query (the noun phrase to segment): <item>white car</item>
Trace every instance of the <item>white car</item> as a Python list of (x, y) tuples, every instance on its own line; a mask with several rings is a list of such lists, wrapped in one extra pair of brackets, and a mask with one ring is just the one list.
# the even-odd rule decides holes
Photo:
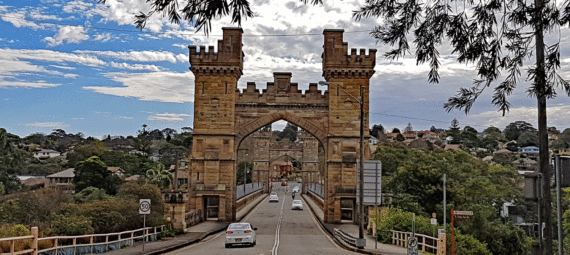
[(277, 195), (270, 195), (269, 202), (279, 202), (279, 199)]
[(301, 200), (294, 200), (292, 203), (292, 210), (303, 210), (303, 204)]
[(250, 223), (233, 223), (229, 225), (226, 233), (225, 246), (226, 248), (230, 248), (233, 245), (250, 244), (248, 245), (255, 246), (256, 244), (256, 235), (255, 231), (258, 228), (253, 228)]
[(300, 192), (300, 188), (301, 187), (297, 186), (293, 188), (292, 192), (299, 193)]

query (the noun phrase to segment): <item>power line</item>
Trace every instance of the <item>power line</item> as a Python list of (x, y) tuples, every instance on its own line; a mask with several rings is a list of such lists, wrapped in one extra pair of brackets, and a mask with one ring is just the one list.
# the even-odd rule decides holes
[[(12, 16), (6, 15), (0, 15), (0, 17), (22, 20), (33, 22), (41, 24), (48, 24), (62, 26), (69, 26), (86, 28), (91, 29), (111, 31), (122, 32), (134, 33), (145, 34), (168, 35), (178, 34), (179, 35), (189, 35), (205, 37), (213, 36), (220, 37), (224, 35), (199, 35), (194, 32), (175, 31), (161, 32), (157, 32), (137, 30), (133, 30), (110, 28), (70, 24), (48, 21), (44, 21), (26, 18)], [(289, 34), (250, 34), (244, 33), (242, 37), (290, 37), (313, 36), (322, 36), (322, 33), (311, 33)], [(373, 30), (362, 30), (358, 31), (346, 31), (343, 33), (357, 33), (370, 32)]]
[[(448, 121), (436, 120), (428, 119), (412, 117), (396, 115), (391, 114), (377, 113), (370, 112), (370, 114), (382, 115), (385, 116), (401, 118), (419, 120), (432, 122), (445, 123), (449, 123), (452, 121)], [(467, 124), (464, 126), (475, 126), (487, 128), (492, 127), (494, 126), (488, 126), (473, 124)]]

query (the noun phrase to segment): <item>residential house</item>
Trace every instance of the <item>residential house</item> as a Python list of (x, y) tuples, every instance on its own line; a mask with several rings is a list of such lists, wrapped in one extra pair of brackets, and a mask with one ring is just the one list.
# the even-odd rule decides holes
[(397, 141), (398, 134), (399, 135), (401, 134), (399, 133), (387, 133), (386, 136), (387, 136), (387, 140), (396, 141)]
[(114, 176), (115, 175), (118, 176), (122, 178), (124, 177), (125, 171), (119, 167), (107, 167), (108, 171), (112, 172)]
[(33, 178), (29, 178), (21, 180), (20, 181), (21, 184), (33, 190), (36, 189), (44, 188), (48, 183), (49, 182), (48, 179), (47, 180), (45, 176), (34, 176)]
[(33, 156), (38, 159), (40, 160), (44, 160), (49, 158), (61, 156), (61, 153), (54, 150), (48, 149), (40, 149), (40, 150), (33, 152)]
[(444, 148), (444, 151), (450, 151), (454, 152), (462, 150), (461, 149), (459, 144), (446, 144)]
[(45, 185), (48, 187), (53, 187), (65, 190), (73, 190), (73, 183), (72, 183), (75, 176), (74, 172), (74, 168), (70, 168), (59, 172), (55, 173), (46, 177), (48, 179), (48, 183)]
[(412, 131), (413, 132), (405, 132), (403, 135), (406, 140), (414, 140), (418, 137), (417, 136), (416, 132)]
[(370, 145), (377, 145), (379, 141), (379, 139), (373, 136), (370, 136), (370, 137), (369, 141)]
[(539, 148), (535, 146), (529, 146), (521, 148), (520, 149), (520, 153), (527, 156), (527, 157), (537, 161), (539, 153)]
[(510, 156), (513, 154), (510, 150), (505, 149), (501, 149), (496, 151), (492, 154), (496, 156), (501, 156), (505, 157)]
[(529, 158), (522, 158), (512, 162), (518, 169), (523, 170), (535, 170), (537, 167), (537, 161), (533, 160)]

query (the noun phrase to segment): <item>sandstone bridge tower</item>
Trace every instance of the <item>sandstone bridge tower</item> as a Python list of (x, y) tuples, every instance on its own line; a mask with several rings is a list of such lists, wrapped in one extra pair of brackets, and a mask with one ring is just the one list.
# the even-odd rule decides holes
[[(196, 187), (186, 205), (187, 210), (202, 209), (206, 217), (223, 221), (234, 221), (236, 217), (236, 186), (237, 150), (244, 138), (258, 130), (278, 120), (284, 120), (295, 124), (314, 137), (325, 149), (325, 170), (322, 196), (326, 222), (339, 222), (343, 220), (355, 220), (355, 193), (357, 181), (357, 170), (356, 161), (359, 150), (360, 104), (349, 96), (350, 94), (358, 98), (363, 87), (365, 118), (365, 127), (368, 127), (368, 106), (369, 80), (374, 72), (376, 50), (370, 49), (368, 56), (364, 49), (348, 51), (348, 44), (343, 42), (343, 30), (334, 30), (328, 29), (324, 31), (323, 75), (326, 81), (330, 83), (329, 90), (324, 93), (318, 90), (316, 83), (311, 83), (307, 91), (298, 90), (298, 83), (291, 82), (293, 73), (283, 72), (274, 72), (274, 82), (268, 82), (266, 90), (258, 91), (254, 82), (248, 82), (245, 90), (241, 91), (237, 90), (237, 83), (243, 72), (242, 28), (223, 28), (223, 39), (218, 41), (218, 51), (214, 53), (214, 47), (210, 46), (206, 52), (206, 46), (190, 46), (190, 70), (195, 74), (194, 126), (192, 156), (190, 164), (190, 185)], [(257, 180), (264, 180), (266, 186), (269, 164), (262, 160), (254, 164)], [(307, 163), (314, 164), (315, 159), (307, 159)], [(366, 142), (369, 135), (366, 131)], [(315, 76), (315, 81), (321, 79)]]

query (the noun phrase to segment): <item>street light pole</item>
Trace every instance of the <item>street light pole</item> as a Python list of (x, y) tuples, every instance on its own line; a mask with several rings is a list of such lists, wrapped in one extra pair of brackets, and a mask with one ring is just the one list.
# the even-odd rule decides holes
[(360, 183), (359, 188), (360, 212), (361, 218), (360, 216), (359, 233), (359, 239), (364, 239), (364, 218), (365, 212), (364, 214), (363, 187), (363, 182), (364, 176), (363, 172), (364, 158), (364, 101), (363, 86), (360, 86), (360, 99), (361, 97), (360, 104), (360, 166), (360, 174), (359, 178)]

